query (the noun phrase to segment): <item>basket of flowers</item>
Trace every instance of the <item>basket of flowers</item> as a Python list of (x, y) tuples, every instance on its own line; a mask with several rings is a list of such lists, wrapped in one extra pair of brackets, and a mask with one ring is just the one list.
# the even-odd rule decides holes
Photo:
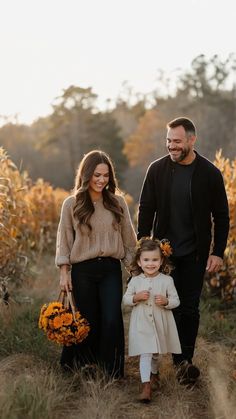
[(41, 307), (38, 325), (40, 329), (41, 329), (45, 332), (48, 339), (64, 345), (68, 346), (82, 342), (88, 335), (90, 328), (88, 321), (80, 315), (80, 312), (75, 310), (75, 306), (72, 297), (71, 292), (65, 292), (61, 291), (59, 296), (58, 301), (52, 302), (45, 304)]

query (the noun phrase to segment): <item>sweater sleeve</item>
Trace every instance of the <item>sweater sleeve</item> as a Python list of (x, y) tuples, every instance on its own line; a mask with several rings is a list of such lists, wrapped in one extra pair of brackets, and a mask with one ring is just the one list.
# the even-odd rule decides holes
[(223, 258), (224, 251), (226, 246), (229, 229), (229, 214), (228, 203), (224, 184), (223, 177), (220, 171), (217, 169), (214, 174), (214, 180), (212, 177), (212, 181), (211, 185), (213, 198), (212, 201), (212, 214), (214, 225), (213, 248), (212, 254)]
[(138, 215), (138, 231), (137, 238), (140, 239), (146, 236), (151, 236), (151, 233), (153, 225), (156, 209), (155, 195), (154, 174), (154, 169), (153, 165), (150, 165), (147, 171), (143, 184), (141, 192), (140, 199)]
[(124, 249), (125, 255), (122, 261), (127, 269), (129, 270), (130, 265), (133, 259), (135, 252), (136, 240), (136, 236), (132, 222), (127, 204), (124, 198), (120, 197), (121, 198), (120, 203), (122, 207), (123, 211), (123, 215), (121, 223), (121, 232)]
[(172, 277), (169, 277), (168, 280), (167, 293), (167, 297), (169, 302), (168, 305), (164, 306), (165, 309), (173, 309), (179, 306), (180, 304), (179, 295), (178, 297), (177, 291), (175, 287), (174, 282)]
[(70, 258), (71, 251), (74, 241), (74, 231), (72, 217), (72, 207), (73, 197), (68, 197), (63, 203), (61, 211), (61, 214), (57, 232), (56, 251), (56, 255), (55, 262), (57, 266), (64, 265), (64, 264), (71, 265)]
[(135, 291), (135, 277), (133, 277), (130, 281), (128, 285), (127, 289), (123, 297), (123, 304), (126, 306), (134, 306), (138, 303), (134, 303), (133, 300), (133, 296), (134, 296), (136, 292)]

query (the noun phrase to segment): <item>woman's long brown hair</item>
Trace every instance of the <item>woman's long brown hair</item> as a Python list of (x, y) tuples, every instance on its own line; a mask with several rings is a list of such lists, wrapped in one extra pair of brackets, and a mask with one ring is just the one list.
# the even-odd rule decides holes
[(113, 213), (115, 218), (116, 224), (120, 223), (123, 216), (123, 211), (119, 204), (119, 203), (115, 196), (115, 193), (118, 188), (113, 165), (109, 156), (105, 152), (98, 150), (92, 150), (84, 156), (79, 165), (76, 176), (75, 181), (74, 193), (76, 200), (74, 211), (74, 215), (77, 219), (80, 227), (85, 226), (91, 229), (90, 219), (95, 209), (89, 193), (89, 183), (98, 164), (107, 164), (109, 171), (109, 181), (106, 187), (102, 191), (104, 207)]

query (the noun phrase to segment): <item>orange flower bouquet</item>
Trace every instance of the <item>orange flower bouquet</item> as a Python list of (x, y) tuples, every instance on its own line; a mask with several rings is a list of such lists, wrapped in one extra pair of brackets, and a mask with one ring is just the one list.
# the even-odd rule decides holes
[(76, 311), (72, 300), (71, 293), (66, 294), (61, 292), (58, 301), (52, 302), (48, 304), (44, 304), (41, 309), (38, 324), (39, 328), (43, 330), (46, 334), (48, 339), (64, 345), (68, 346), (82, 342), (87, 336), (89, 332), (90, 328), (87, 320), (81, 316), (80, 312)]

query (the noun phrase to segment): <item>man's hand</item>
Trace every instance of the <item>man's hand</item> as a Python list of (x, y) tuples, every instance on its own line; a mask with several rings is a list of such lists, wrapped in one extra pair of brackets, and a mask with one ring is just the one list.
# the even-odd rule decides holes
[(218, 272), (222, 267), (223, 265), (223, 259), (219, 257), (214, 255), (210, 255), (208, 258), (206, 269), (207, 272), (210, 273)]

